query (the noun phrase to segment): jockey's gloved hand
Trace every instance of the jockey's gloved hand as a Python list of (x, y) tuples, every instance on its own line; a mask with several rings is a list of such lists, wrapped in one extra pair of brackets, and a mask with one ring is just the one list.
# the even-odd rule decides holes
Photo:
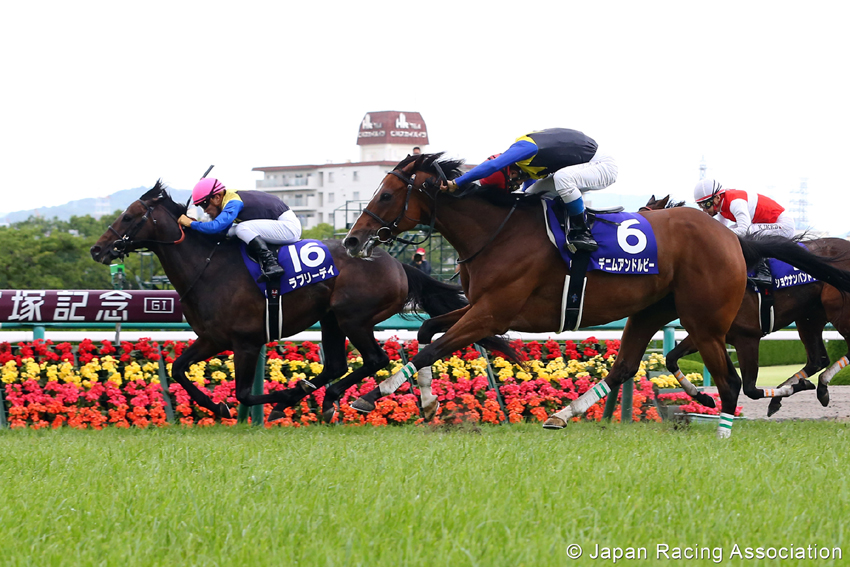
[(457, 192), (458, 186), (454, 181), (450, 180), (445, 182), (441, 183), (440, 189), (443, 191), (447, 191), (451, 193)]

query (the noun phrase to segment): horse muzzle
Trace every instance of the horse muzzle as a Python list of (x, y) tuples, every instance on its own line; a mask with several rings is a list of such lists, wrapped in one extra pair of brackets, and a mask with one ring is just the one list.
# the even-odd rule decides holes
[(366, 258), (370, 257), (374, 248), (378, 244), (379, 240), (378, 237), (373, 235), (365, 239), (365, 240), (355, 236), (349, 236), (344, 239), (343, 244), (349, 257), (356, 258)]

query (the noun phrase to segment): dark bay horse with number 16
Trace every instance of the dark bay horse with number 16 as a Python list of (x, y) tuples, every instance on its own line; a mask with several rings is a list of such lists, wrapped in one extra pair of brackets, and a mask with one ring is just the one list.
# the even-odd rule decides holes
[[(471, 305), (424, 323), (419, 336), (426, 343), (435, 332), (448, 328), (445, 334), (423, 349), (408, 365), (352, 404), (362, 412), (373, 408), (376, 399), (393, 391), (409, 376), (450, 353), (485, 336), (505, 334), (509, 329), (524, 332), (559, 331), (567, 267), (558, 252), (548, 239), (541, 200), (472, 190), (456, 195), (439, 190), (442, 183), (461, 174), (459, 160), (441, 160), (441, 154), (423, 154), (408, 157), (383, 179), (369, 204), (342, 242), (351, 256), (370, 257), (377, 242), (388, 242), (396, 235), (419, 224), (433, 224), (459, 253), (461, 282)], [(785, 238), (741, 238), (700, 211), (688, 208), (645, 212), (657, 242), (659, 274), (649, 275), (624, 275), (593, 271), (588, 273), (581, 326), (595, 326), (628, 316), (617, 361), (606, 378), (565, 408), (550, 416), (543, 427), (558, 430), (636, 373), (649, 340), (664, 325), (678, 316), (716, 380), (723, 407), (718, 436), (729, 437), (741, 382), (725, 350), (725, 336), (740, 307), (745, 290), (747, 269), (762, 257), (777, 257), (839, 288), (850, 291), (850, 272), (840, 271)]]
[[(219, 417), (231, 418), (231, 411), (224, 402), (216, 404), (185, 375), (191, 365), (227, 350), (233, 350), (237, 401), (248, 405), (277, 403), (269, 420), (283, 417), (282, 410), (297, 403), (308, 394), (346, 373), (348, 369), (345, 341), (347, 336), (363, 357), (363, 366), (328, 388), (323, 403), (323, 417), (327, 422), (334, 416), (336, 402), (349, 387), (386, 366), (390, 360), (374, 338), (374, 327), (413, 302), (434, 317), (468, 305), (458, 286), (444, 284), (382, 252), (368, 261), (349, 258), (338, 241), (326, 241), (338, 271), (338, 276), (282, 295), (283, 337), (293, 335), (320, 321), (325, 364), (320, 376), (310, 382), (301, 381), (298, 387), (262, 395), (250, 394), (259, 353), (265, 342), (264, 297), (243, 263), (238, 241), (225, 240), (223, 235), (208, 236), (192, 230), (183, 231), (177, 220), (187, 207), (174, 202), (166, 192), (166, 187), (159, 182), (117, 218), (91, 249), (92, 259), (106, 264), (136, 248), (148, 248), (157, 255), (171, 283), (179, 294), (185, 316), (198, 338), (172, 365), (172, 376), (198, 404)], [(490, 346), (501, 349), (508, 346), (504, 340), (493, 338)], [(425, 414), (436, 412), (436, 408), (425, 407)]]

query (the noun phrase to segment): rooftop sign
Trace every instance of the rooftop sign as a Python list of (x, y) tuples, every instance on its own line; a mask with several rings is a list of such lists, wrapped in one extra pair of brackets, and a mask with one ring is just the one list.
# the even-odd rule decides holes
[(361, 122), (358, 134), (357, 145), (386, 144), (419, 145), (423, 146), (429, 144), (426, 126), (420, 114), (416, 112), (381, 111), (367, 113)]

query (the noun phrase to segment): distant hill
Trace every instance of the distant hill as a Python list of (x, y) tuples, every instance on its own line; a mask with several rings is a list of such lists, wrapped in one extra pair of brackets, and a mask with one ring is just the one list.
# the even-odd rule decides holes
[[(110, 215), (117, 210), (123, 210), (140, 197), (150, 187), (139, 187), (133, 189), (129, 189), (116, 192), (107, 197), (108, 203), (98, 203), (103, 199), (88, 198), (72, 201), (62, 205), (25, 210), (9, 213), (0, 217), (0, 223), (6, 222), (13, 223), (26, 220), (37, 213), (41, 217), (50, 219), (55, 217), (61, 220), (69, 220), (71, 216), (82, 216), (89, 215), (93, 216), (97, 213)], [(169, 189), (169, 193), (175, 201), (186, 202), (191, 194), (190, 190)]]

